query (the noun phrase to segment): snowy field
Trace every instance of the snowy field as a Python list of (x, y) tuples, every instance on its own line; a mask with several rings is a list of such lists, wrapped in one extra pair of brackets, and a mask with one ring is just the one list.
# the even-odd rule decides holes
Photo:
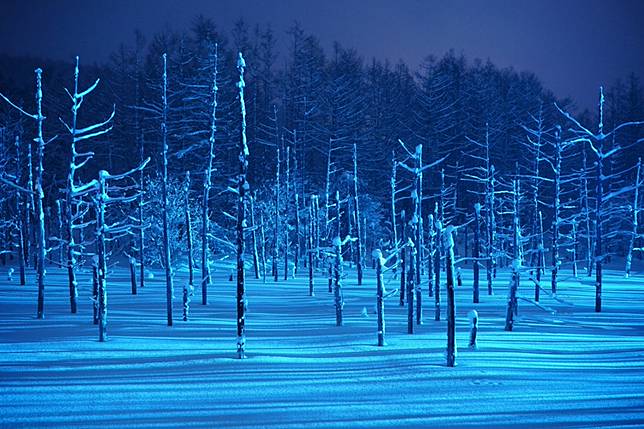
[[(326, 278), (318, 277), (315, 297), (308, 297), (307, 277), (275, 283), (250, 280), (248, 287), (247, 344), (248, 360), (235, 360), (235, 283), (228, 280), (228, 272), (220, 269), (210, 290), (210, 305), (202, 306), (196, 295), (190, 322), (181, 322), (181, 288), (187, 274), (181, 271), (175, 279), (175, 327), (165, 325), (165, 285), (160, 271), (136, 297), (130, 294), (129, 271), (119, 269), (109, 273), (108, 342), (98, 343), (98, 329), (91, 322), (91, 279), (86, 271), (79, 281), (79, 314), (69, 314), (65, 271), (48, 270), (44, 320), (35, 319), (36, 289), (32, 272), (25, 287), (8, 281), (5, 268), (0, 268), (0, 426), (4, 428), (36, 427), (169, 428), (213, 427), (324, 428), (338, 427), (533, 428), (644, 428), (644, 274), (639, 272), (629, 280), (616, 270), (606, 270), (603, 313), (594, 313), (594, 280), (585, 276), (575, 279), (564, 269), (557, 301), (542, 292), (541, 304), (552, 312), (521, 300), (514, 332), (503, 332), (508, 273), (500, 272), (494, 296), (487, 296), (484, 281), (481, 285), (481, 304), (471, 305), (471, 271), (464, 269), (464, 285), (456, 288), (458, 357), (456, 368), (445, 368), (446, 322), (434, 322), (433, 303), (424, 291), (424, 323), (413, 336), (406, 334), (406, 311), (394, 296), (386, 302), (386, 348), (376, 348), (375, 283), (373, 270), (366, 270), (367, 284), (357, 287), (353, 270), (345, 281), (345, 327), (336, 327), (332, 295), (327, 292)], [(475, 307), (480, 315), (479, 350), (467, 350), (468, 330), (467, 312)], [(524, 280), (520, 295), (531, 298), (534, 290)]]

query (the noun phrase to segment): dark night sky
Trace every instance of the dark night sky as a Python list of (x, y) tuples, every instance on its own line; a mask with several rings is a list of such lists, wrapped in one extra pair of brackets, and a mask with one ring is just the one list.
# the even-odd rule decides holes
[(228, 31), (240, 16), (250, 24), (270, 23), (278, 36), (284, 38), (284, 31), (297, 19), (307, 32), (317, 35), (327, 49), (335, 39), (346, 46), (355, 48), (366, 58), (401, 59), (415, 68), (427, 54), (441, 55), (452, 48), (470, 58), (490, 58), (497, 66), (533, 71), (560, 97), (571, 96), (584, 108), (595, 104), (598, 86), (634, 72), (644, 78), (644, 1), (551, 0), (513, 1), (490, 0), (482, 1), (358, 0), (276, 1), (238, 0), (193, 0), (189, 1), (133, 0), (93, 1), (89, 0), (0, 0), (0, 53), (64, 59), (79, 54), (85, 62), (103, 61), (122, 42), (133, 43), (133, 31), (137, 28), (150, 35), (168, 23), (175, 29), (185, 29), (199, 12), (213, 18), (221, 30)]

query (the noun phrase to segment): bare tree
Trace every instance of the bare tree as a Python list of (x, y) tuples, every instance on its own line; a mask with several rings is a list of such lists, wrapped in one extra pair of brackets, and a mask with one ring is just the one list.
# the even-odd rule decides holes
[(210, 193), (212, 186), (212, 178), (213, 164), (215, 157), (215, 148), (217, 128), (218, 88), (218, 44), (214, 45), (213, 65), (211, 95), (210, 135), (208, 141), (208, 158), (204, 181), (204, 189), (202, 205), (202, 224), (201, 247), (201, 279), (202, 305), (207, 305), (208, 301), (208, 286), (211, 282), (208, 255), (208, 239), (210, 232), (210, 221), (208, 207), (209, 207)]
[(22, 114), (36, 121), (37, 129), (37, 134), (34, 139), (37, 144), (35, 189), (32, 191), (31, 186), (27, 189), (19, 187), (17, 183), (9, 182), (1, 176), (2, 181), (9, 184), (14, 188), (18, 187), (23, 192), (29, 195), (35, 193), (35, 206), (37, 224), (35, 230), (36, 234), (36, 267), (38, 288), (37, 309), (37, 319), (44, 319), (45, 261), (47, 251), (45, 241), (45, 218), (43, 206), (44, 195), (43, 186), (43, 162), (45, 145), (56, 138), (56, 136), (46, 143), (43, 136), (43, 125), (45, 117), (42, 112), (42, 100), (43, 96), (42, 85), (42, 70), (38, 67), (35, 71), (36, 79), (36, 89), (35, 93), (36, 113), (32, 115), (19, 107), (6, 97), (0, 93), (0, 97)]
[(247, 302), (245, 286), (245, 274), (244, 233), (247, 226), (245, 216), (246, 194), (249, 190), (249, 184), (247, 180), (249, 150), (247, 145), (246, 136), (246, 111), (244, 97), (244, 90), (245, 84), (244, 77), (244, 73), (246, 65), (241, 51), (238, 56), (237, 64), (237, 68), (239, 72), (239, 82), (238, 82), (241, 119), (239, 150), (240, 172), (238, 178), (238, 189), (237, 224), (236, 228), (237, 234), (236, 244), (237, 250), (237, 356), (240, 360), (246, 357), (245, 352), (246, 343), (245, 332), (245, 326)]
[[(604, 132), (604, 105), (605, 101), (603, 87), (600, 87), (599, 108), (599, 120), (597, 133), (592, 131), (585, 127), (569, 113), (555, 104), (560, 113), (572, 124), (571, 132), (575, 135), (568, 144), (587, 143), (596, 157), (595, 168), (596, 183), (595, 196), (595, 244), (594, 249), (595, 271), (595, 312), (602, 312), (603, 259), (607, 256), (603, 247), (604, 233), (604, 225), (608, 212), (608, 201), (624, 193), (632, 191), (631, 186), (607, 193), (606, 185), (615, 179), (616, 174), (604, 174), (605, 162), (610, 161), (613, 156), (623, 150), (619, 145), (609, 148), (608, 143), (619, 130), (644, 124), (644, 121), (625, 122), (615, 126), (610, 132)], [(632, 143), (633, 144), (640, 143), (644, 138)]]
[[(93, 157), (94, 153), (90, 151), (82, 152), (77, 152), (77, 144), (82, 141), (103, 135), (112, 129), (111, 122), (114, 117), (115, 111), (104, 121), (82, 128), (78, 128), (78, 114), (85, 98), (97, 88), (100, 78), (87, 89), (79, 92), (79, 58), (77, 55), (74, 76), (74, 89), (73, 94), (66, 90), (72, 101), (72, 114), (71, 123), (67, 124), (61, 119), (70, 135), (70, 143), (71, 155), (68, 173), (65, 207), (66, 215), (65, 214), (67, 263), (70, 303), (72, 313), (77, 313), (77, 284), (76, 273), (77, 257), (81, 243), (75, 243), (74, 230), (78, 229), (82, 231), (85, 225), (81, 224), (84, 213), (82, 209), (74, 213), (72, 207), (78, 202), (74, 200), (72, 190), (76, 185), (76, 171), (83, 166)], [(76, 220), (80, 220), (79, 224), (75, 225)]]

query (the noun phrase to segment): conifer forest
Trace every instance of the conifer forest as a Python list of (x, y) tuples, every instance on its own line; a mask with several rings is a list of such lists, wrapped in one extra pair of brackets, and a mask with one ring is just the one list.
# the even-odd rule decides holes
[[(114, 26), (110, 34), (83, 30), (86, 38), (66, 37), (58, 52), (48, 40), (73, 29), (49, 26), (19, 30), (18, 2), (8, 1), (0, 37), (0, 147), (0, 427), (229, 428), (511, 428), (635, 428), (644, 426), (644, 70), (619, 65), (581, 95), (551, 89), (537, 71), (469, 54), (470, 44), (446, 41), (448, 49), (403, 50), (404, 33), (423, 30), (396, 18), (395, 9), (406, 8), (428, 19), (439, 2), (362, 2), (355, 35), (382, 11), (401, 37), (390, 39), (376, 28), (367, 38), (383, 56), (372, 56), (322, 28), (335, 28), (343, 12), (340, 2), (329, 2), (333, 15), (298, 15), (299, 6), (285, 1), (255, 2), (185, 2), (187, 21), (180, 25), (152, 10), (183, 2), (130, 2), (155, 29)], [(640, 27), (631, 42), (614, 49), (615, 57), (639, 57), (644, 47), (644, 7), (626, 1), (581, 2), (558, 35), (590, 30), (591, 5), (622, 12)], [(89, 9), (114, 17), (109, 1), (65, 2), (25, 2), (54, 20), (69, 13), (71, 27), (96, 18)], [(109, 39), (109, 53), (103, 57), (66, 54), (101, 39)], [(579, 66), (573, 75), (553, 61), (547, 68), (568, 86), (592, 71)], [(547, 23), (532, 37), (554, 50)], [(522, 6), (493, 1), (487, 15)], [(493, 41), (496, 29), (485, 28), (477, 37)], [(601, 64), (605, 45), (597, 44), (596, 61)], [(28, 40), (51, 51), (30, 50)], [(230, 8), (234, 21), (217, 10)]]

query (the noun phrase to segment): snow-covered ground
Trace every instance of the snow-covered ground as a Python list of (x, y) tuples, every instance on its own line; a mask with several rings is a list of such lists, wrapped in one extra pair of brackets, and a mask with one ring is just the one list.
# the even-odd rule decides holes
[[(36, 289), (31, 272), (26, 287), (7, 280), (6, 267), (0, 269), (0, 426), (8, 428), (31, 427), (159, 427), (268, 428), (393, 427), (477, 428), (644, 427), (644, 275), (640, 271), (628, 280), (618, 270), (606, 272), (603, 313), (594, 313), (594, 281), (587, 276), (575, 279), (564, 269), (557, 301), (542, 293), (541, 303), (555, 314), (521, 300), (514, 332), (503, 332), (508, 273), (500, 272), (494, 296), (487, 296), (485, 282), (481, 283), (481, 304), (471, 305), (471, 270), (464, 269), (464, 284), (456, 289), (458, 358), (456, 368), (445, 368), (446, 321), (434, 322), (433, 302), (424, 291), (424, 323), (413, 336), (406, 334), (406, 311), (393, 296), (386, 302), (386, 348), (376, 348), (375, 281), (371, 268), (364, 286), (357, 286), (353, 270), (345, 281), (345, 327), (336, 327), (333, 300), (323, 277), (317, 278), (316, 297), (308, 297), (307, 277), (275, 283), (250, 280), (248, 287), (247, 344), (248, 360), (235, 360), (235, 283), (228, 280), (228, 272), (220, 269), (210, 290), (210, 304), (202, 307), (198, 290), (189, 322), (180, 321), (183, 271), (175, 279), (175, 327), (166, 327), (164, 278), (159, 271), (135, 297), (130, 294), (129, 271), (119, 269), (110, 272), (108, 327), (109, 342), (99, 344), (97, 328), (91, 323), (90, 278), (87, 272), (80, 276), (79, 314), (69, 315), (65, 272), (48, 269), (44, 320), (35, 319)], [(480, 312), (479, 350), (468, 350), (468, 311), (475, 308)], [(531, 298), (534, 289), (524, 280), (520, 295)]]

